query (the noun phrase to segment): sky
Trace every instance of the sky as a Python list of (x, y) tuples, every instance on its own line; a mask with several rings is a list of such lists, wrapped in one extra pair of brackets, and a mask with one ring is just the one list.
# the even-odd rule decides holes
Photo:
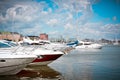
[(32, 35), (39, 36), (40, 33), (46, 33), (52, 38), (57, 38), (61, 37), (66, 38), (74, 38), (83, 39), (87, 38), (92, 39), (103, 39), (101, 38), (109, 39), (120, 39), (120, 0), (0, 0), (0, 31), (6, 31), (17, 32), (26, 36), (28, 35)]

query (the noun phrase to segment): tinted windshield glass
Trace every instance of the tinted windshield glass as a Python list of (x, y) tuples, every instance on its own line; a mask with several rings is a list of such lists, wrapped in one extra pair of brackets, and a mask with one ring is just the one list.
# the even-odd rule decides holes
[(5, 48), (12, 47), (7, 44), (1, 43), (0, 41), (0, 48)]
[(17, 46), (15, 43), (9, 42), (7, 43), (12, 46)]

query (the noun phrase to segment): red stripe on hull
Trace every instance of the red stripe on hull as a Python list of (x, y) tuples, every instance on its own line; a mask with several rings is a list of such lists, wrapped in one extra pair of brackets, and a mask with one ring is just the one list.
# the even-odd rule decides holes
[(42, 55), (42, 58), (37, 58), (32, 62), (41, 62), (48, 61), (55, 60), (64, 54), (55, 54), (53, 55)]

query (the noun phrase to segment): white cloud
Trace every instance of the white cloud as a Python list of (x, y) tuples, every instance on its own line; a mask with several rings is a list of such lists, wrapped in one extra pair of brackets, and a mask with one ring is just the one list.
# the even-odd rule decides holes
[(42, 11), (41, 14), (46, 15), (48, 15), (48, 12), (46, 11)]
[(107, 31), (109, 33), (116, 34), (120, 34), (120, 24), (107, 24), (103, 26), (103, 29)]
[[(36, 15), (34, 14), (37, 14), (39, 10), (38, 5), (37, 7), (36, 3), (33, 3), (33, 5), (27, 4), (16, 4), (12, 7), (11, 7), (6, 10), (6, 14), (5, 17), (1, 16), (0, 19), (2, 23), (3, 20), (7, 20), (5, 21), (13, 19), (14, 20), (26, 22), (33, 21), (35, 18), (36, 20)], [(36, 5), (36, 6), (35, 7), (35, 5)]]
[[(22, 35), (24, 33), (26, 35), (31, 35), (36, 34), (38, 37), (41, 32), (42, 34), (42, 30), (41, 25), (37, 24), (35, 24), (32, 28), (26, 27), (28, 28), (22, 29)], [(33, 29), (33, 27), (34, 27), (34, 28)]]
[(55, 35), (59, 33), (59, 31), (53, 31), (48, 33), (51, 35)]
[[(90, 1), (92, 0), (53, 0), (53, 6), (57, 6), (56, 9), (51, 7), (49, 7), (49, 3), (46, 3), (44, 0), (39, 2), (36, 2), (32, 0), (31, 1), (29, 0), (16, 1), (12, 0), (6, 0), (5, 2), (1, 3), (2, 5), (0, 8), (5, 7), (5, 9), (1, 10), (0, 15), (0, 25), (7, 27), (14, 27), (15, 30), (21, 32), (24, 34), (33, 34), (38, 35), (41, 31), (44, 32), (44, 31), (49, 33), (51, 35), (57, 34), (57, 35), (65, 33), (64, 35), (70, 36), (73, 35), (75, 36), (75, 33), (77, 36), (78, 32), (76, 31), (79, 31), (80, 38), (86, 35), (86, 37), (90, 37), (91, 34), (93, 38), (94, 37), (96, 36), (99, 37), (107, 34), (120, 33), (120, 24), (104, 24), (97, 22), (99, 23), (93, 23), (89, 22), (93, 14), (91, 3), (92, 4)], [(15, 25), (10, 25), (12, 21), (12, 18), (15, 22)], [(112, 19), (115, 21), (117, 18), (115, 15)], [(9, 30), (11, 28), (5, 28)], [(8, 5), (9, 5), (10, 3), (10, 6), (5, 6)], [(3, 4), (7, 4), (5, 5), (4, 6)], [(78, 18), (75, 17), (78, 16)], [(1, 13), (2, 11), (3, 13)], [(4, 13), (4, 15), (2, 14)], [(10, 2), (7, 2), (8, 1)], [(4, 25), (3, 24), (4, 22)]]
[(65, 25), (65, 29), (68, 30), (72, 30), (74, 27), (72, 24), (68, 23)]
[(56, 19), (51, 19), (46, 23), (49, 25), (53, 26), (57, 24), (58, 22), (58, 20)]
[(69, 16), (65, 19), (68, 20), (72, 20), (73, 19), (73, 15), (70, 13), (66, 14)]
[(82, 38), (94, 38), (92, 39), (96, 38), (99, 39), (105, 37), (110, 37), (108, 36), (112, 37), (114, 35), (120, 34), (120, 24), (109, 24), (95, 23), (87, 23), (83, 25), (80, 25), (81, 27), (80, 26), (78, 31), (80, 32), (76, 33)]
[(90, 4), (90, 1), (86, 0), (54, 0), (55, 3), (61, 8), (66, 9), (64, 10), (69, 10), (73, 12), (75, 11), (76, 12), (81, 12), (87, 9)]

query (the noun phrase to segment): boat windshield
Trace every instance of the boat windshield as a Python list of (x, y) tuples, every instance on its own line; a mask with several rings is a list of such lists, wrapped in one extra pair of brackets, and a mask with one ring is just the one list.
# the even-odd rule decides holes
[(84, 43), (86, 44), (83, 45), (92, 45), (90, 44)]
[(18, 45), (12, 42), (5, 42), (8, 43), (10, 45), (14, 47)]
[(10, 45), (3, 43), (0, 42), (0, 48), (7, 48), (12, 47)]

